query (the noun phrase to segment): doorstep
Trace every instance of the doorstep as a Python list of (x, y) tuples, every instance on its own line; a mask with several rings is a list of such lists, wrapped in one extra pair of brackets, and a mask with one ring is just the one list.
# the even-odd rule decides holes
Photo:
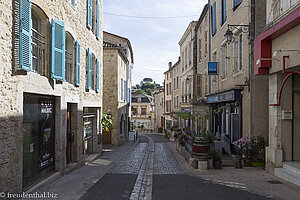
[(61, 176), (60, 172), (54, 172), (54, 173), (41, 181), (35, 185), (23, 192), (28, 193), (30, 193), (37, 189), (38, 188), (45, 185), (49, 184), (57, 179)]
[(102, 153), (102, 150), (101, 153), (91, 154), (90, 154), (85, 157), (84, 156), (84, 161), (85, 165), (86, 165), (90, 163), (99, 157)]

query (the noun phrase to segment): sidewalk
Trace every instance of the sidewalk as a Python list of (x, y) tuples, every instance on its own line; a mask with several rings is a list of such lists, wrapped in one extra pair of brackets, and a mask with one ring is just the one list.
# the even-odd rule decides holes
[(260, 167), (249, 167), (240, 169), (236, 169), (232, 167), (224, 167), (220, 170), (208, 170), (202, 171), (192, 168), (184, 158), (184, 157), (179, 154), (176, 149), (176, 142), (169, 142), (167, 144), (173, 154), (185, 172), (189, 175), (199, 177), (210, 182), (217, 184), (226, 185), (226, 186), (248, 191), (253, 193), (262, 195), (268, 197), (277, 199), (294, 200), (300, 200), (300, 187), (297, 186), (278, 178), (266, 172)]
[(132, 142), (127, 142), (120, 146), (114, 146), (110, 145), (108, 146), (104, 145), (103, 148), (104, 151), (103, 154), (93, 161), (87, 164), (82, 167), (71, 172), (59, 178), (53, 182), (47, 185), (43, 186), (32, 192), (33, 193), (37, 192), (38, 193), (48, 192), (50, 193), (57, 194), (57, 199), (69, 200), (73, 200), (80, 199), (81, 196), (108, 172), (120, 159), (129, 149), (136, 145)]

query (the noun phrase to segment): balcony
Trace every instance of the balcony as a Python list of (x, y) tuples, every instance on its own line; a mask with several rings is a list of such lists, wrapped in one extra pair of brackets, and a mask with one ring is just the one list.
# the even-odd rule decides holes
[(148, 119), (151, 117), (151, 114), (146, 114), (132, 113), (132, 118)]

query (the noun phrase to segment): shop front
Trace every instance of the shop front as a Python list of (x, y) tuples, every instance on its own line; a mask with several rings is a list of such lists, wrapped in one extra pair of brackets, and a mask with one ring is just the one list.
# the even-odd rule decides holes
[(207, 103), (209, 104), (212, 117), (210, 121), (210, 132), (214, 133), (215, 136), (221, 138), (223, 142), (227, 143), (226, 145), (232, 146), (232, 143), (242, 137), (242, 98), (241, 89), (233, 89), (227, 91), (207, 96)]
[(92, 108), (86, 107), (82, 110), (84, 110), (83, 117), (83, 154), (85, 155), (95, 153), (99, 152), (98, 151), (98, 145), (101, 144), (102, 137), (100, 131), (101, 130), (100, 123), (100, 108)]
[(25, 189), (30, 186), (34, 184), (49, 174), (54, 171), (55, 153), (55, 133), (54, 129), (55, 125), (55, 98), (50, 96), (44, 96), (28, 94), (24, 94), (23, 111), (23, 179), (23, 188)]

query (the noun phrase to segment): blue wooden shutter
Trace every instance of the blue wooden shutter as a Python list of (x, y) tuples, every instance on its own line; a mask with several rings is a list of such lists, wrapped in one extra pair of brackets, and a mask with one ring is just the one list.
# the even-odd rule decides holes
[(76, 50), (75, 54), (76, 56), (75, 71), (75, 86), (80, 86), (80, 43), (81, 42), (77, 41), (75, 43), (75, 52)]
[(227, 2), (226, 1), (228, 0), (223, 0), (223, 7), (224, 11), (223, 9), (224, 19), (224, 23), (227, 19)]
[(100, 7), (99, 0), (97, 0), (96, 3), (96, 38), (99, 39), (100, 33)]
[(28, 71), (30, 71), (31, 67), (31, 0), (20, 0), (19, 5), (19, 56), (19, 68)]
[(121, 79), (121, 100), (123, 100), (123, 79)]
[(87, 54), (87, 74), (86, 72), (87, 76), (87, 89), (90, 90), (91, 88), (91, 69), (92, 55), (90, 50), (88, 47)]
[(127, 102), (130, 103), (130, 88), (128, 88), (128, 95), (127, 100), (128, 98)]
[(90, 30), (92, 27), (92, 0), (87, 0), (87, 26)]
[(96, 59), (96, 91), (98, 94), (99, 90), (99, 61), (100, 60)]
[(51, 64), (52, 64), (51, 71), (51, 78), (54, 78), (63, 81), (65, 80), (65, 33), (64, 22), (59, 20), (52, 19), (52, 35)]
[(211, 13), (212, 17), (211, 15), (212, 19), (212, 35), (214, 36), (216, 33), (216, 3), (215, 1), (212, 7), (212, 11)]
[(126, 102), (127, 98), (127, 82), (128, 81), (124, 80), (124, 99)]

